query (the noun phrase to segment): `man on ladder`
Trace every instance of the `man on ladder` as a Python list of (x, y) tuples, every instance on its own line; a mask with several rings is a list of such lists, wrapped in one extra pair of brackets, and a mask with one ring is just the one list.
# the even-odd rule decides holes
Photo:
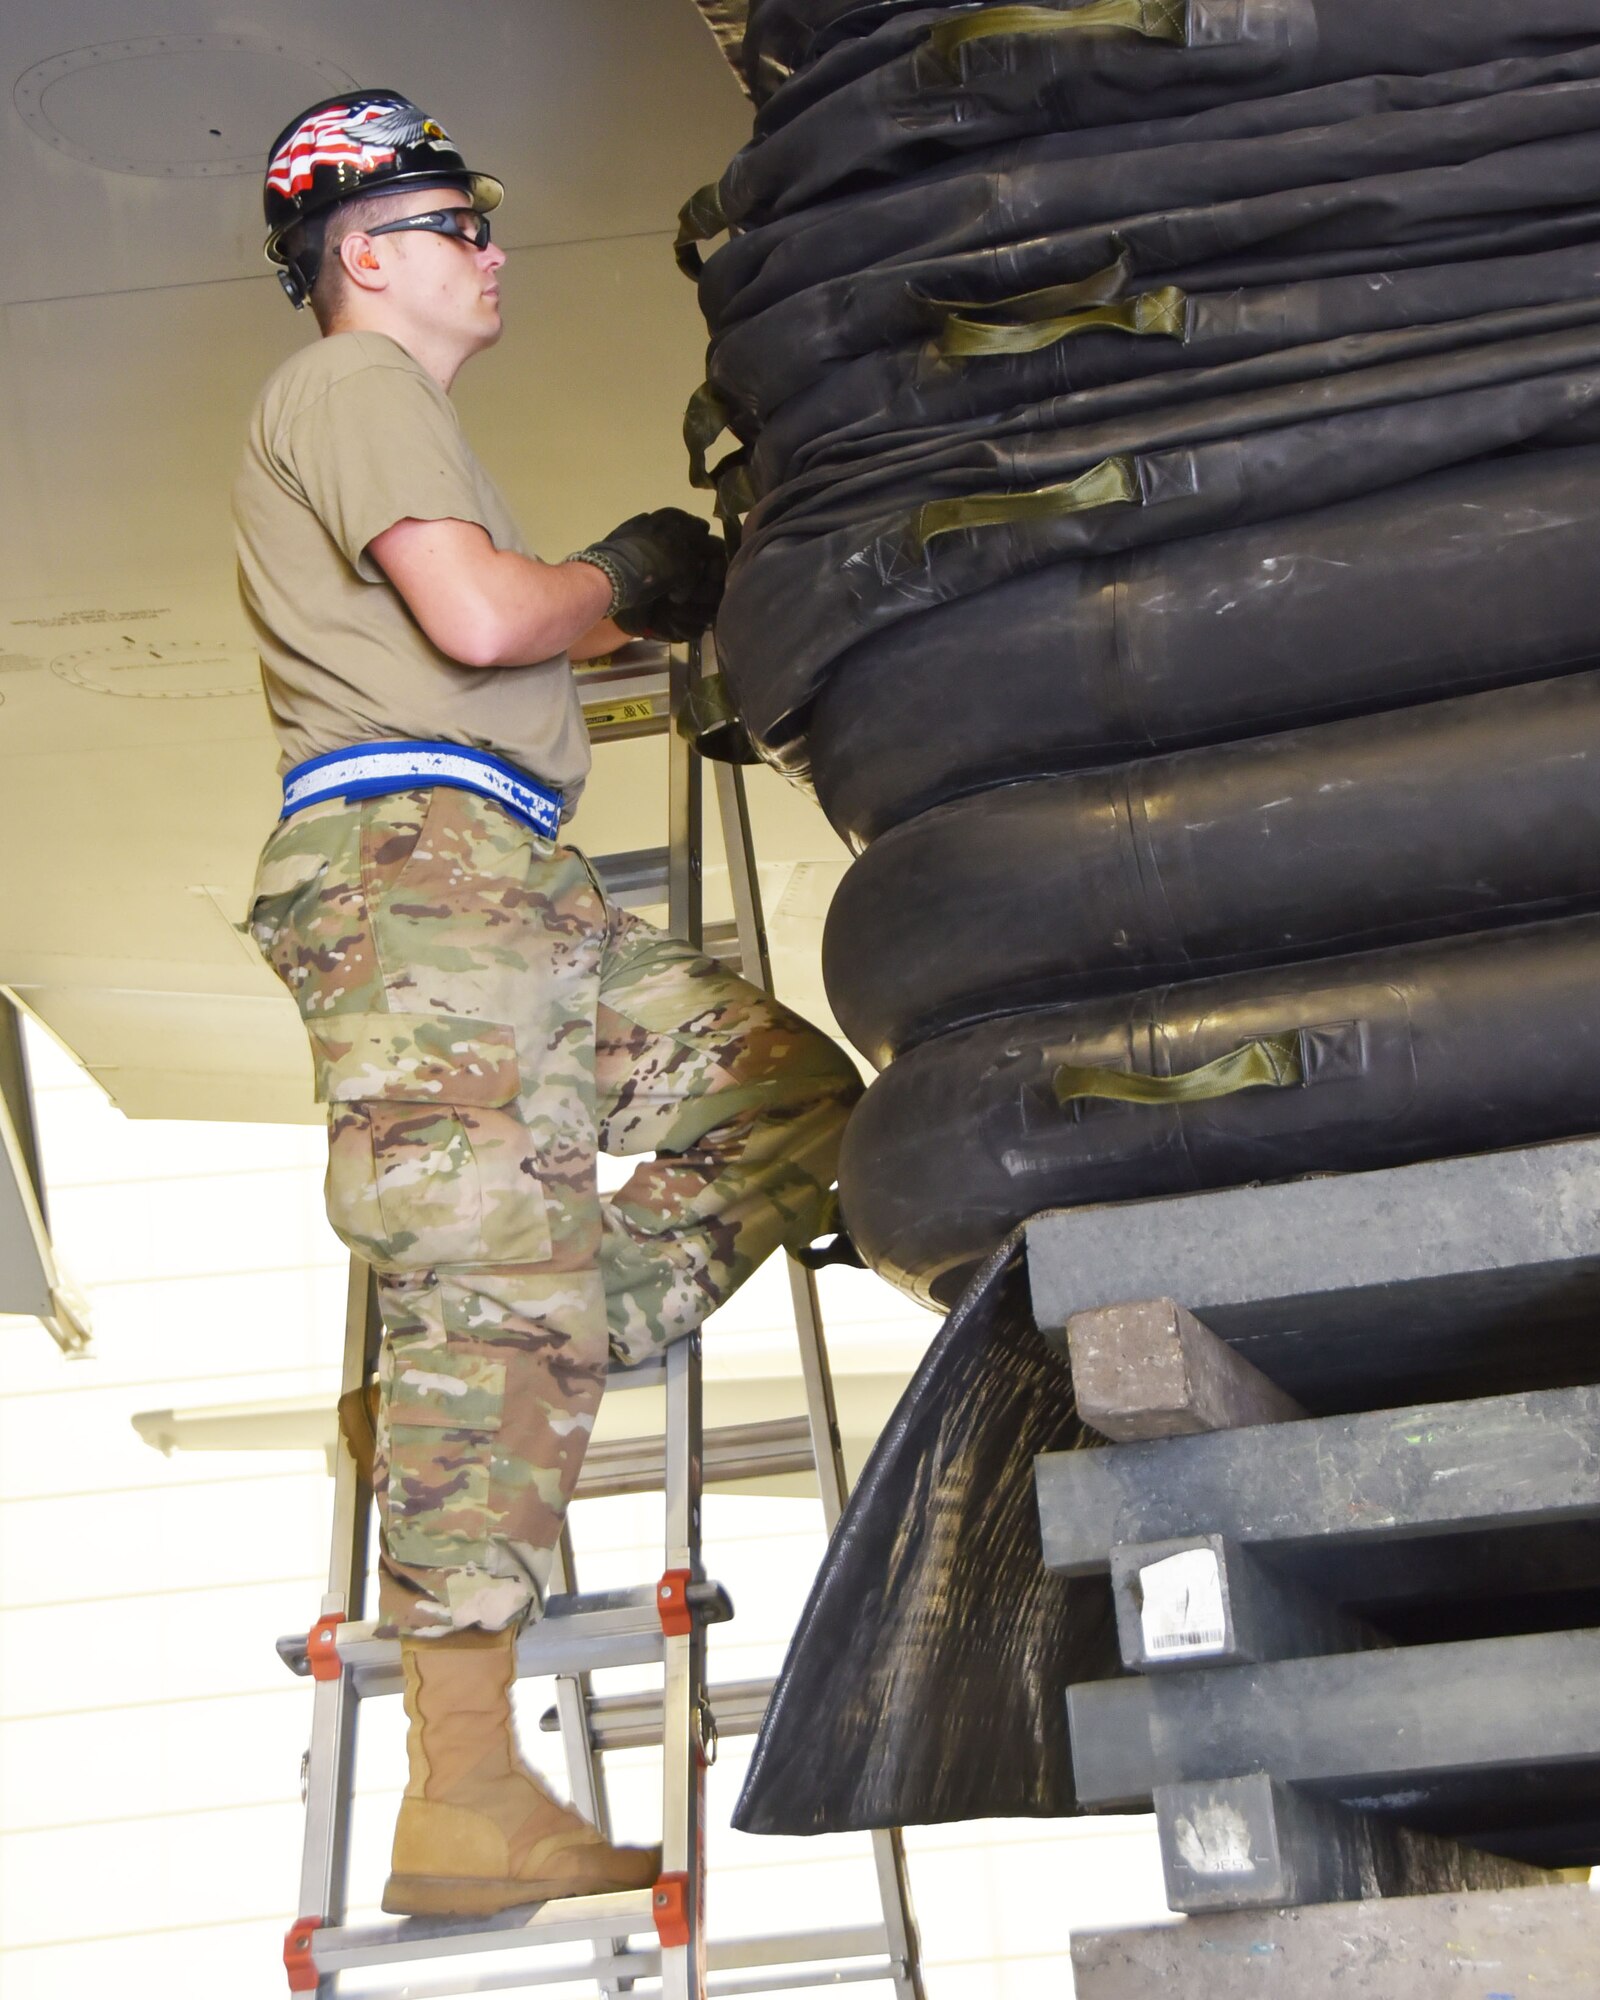
[[(558, 565), (528, 555), (503, 502), (463, 438), (447, 393), (461, 365), (500, 336), (499, 250), (488, 232), (501, 184), (470, 169), (438, 124), (392, 90), (359, 90), (310, 108), (272, 146), (266, 180), (267, 251), (295, 305), (310, 304), (322, 335), (273, 374), (254, 414), (234, 500), (243, 598), (258, 637), (268, 702), (283, 753), (285, 810), (260, 859), (250, 928), (301, 1009), (329, 1122), (328, 1214), (336, 1233), (375, 1270), (384, 1321), (375, 1478), (382, 1537), (380, 1613), (402, 1645), (410, 1765), (384, 1906), (395, 1913), (481, 1915), (534, 1900), (648, 1886), (659, 1853), (615, 1847), (547, 1793), (519, 1761), (509, 1709), (516, 1628), (535, 1616), (612, 1357), (633, 1361), (690, 1332), (779, 1245), (800, 1246), (815, 1233), (858, 1078), (840, 1049), (750, 984), (608, 903), (595, 870), (557, 836), (581, 792), (590, 756), (569, 661), (606, 653), (630, 633), (684, 640), (709, 624), (721, 584), (721, 553), (703, 524), (673, 509), (640, 516)], [(596, 1192), (596, 1150), (654, 1154), (609, 1201)]]

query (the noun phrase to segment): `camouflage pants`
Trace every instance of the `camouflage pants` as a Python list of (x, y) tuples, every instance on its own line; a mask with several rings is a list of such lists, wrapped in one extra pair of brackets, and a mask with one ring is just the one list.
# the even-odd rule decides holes
[[(500, 1629), (536, 1612), (613, 1356), (632, 1361), (694, 1328), (780, 1244), (797, 1245), (813, 1234), (858, 1077), (838, 1046), (742, 979), (608, 903), (590, 865), (472, 793), (436, 788), (310, 807), (277, 827), (260, 859), (251, 934), (295, 998), (311, 1039), (317, 1095), (329, 1111), (328, 1216), (338, 1236), (377, 1272), (384, 1324), (375, 1474), (382, 1532), (380, 1610), (386, 1628), (424, 1637), (471, 1625)], [(607, 1200), (596, 1192), (596, 1152), (654, 1154)]]

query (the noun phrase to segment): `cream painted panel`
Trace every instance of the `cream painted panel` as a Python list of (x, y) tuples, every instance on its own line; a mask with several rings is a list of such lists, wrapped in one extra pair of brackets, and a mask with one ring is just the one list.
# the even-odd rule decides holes
[(114, 94), (123, 131), (144, 117), (173, 160), (251, 161), (247, 172), (213, 177), (132, 175), (104, 171), (54, 147), (9, 106), (0, 127), (0, 174), (9, 195), (0, 217), (0, 297), (10, 300), (207, 283), (262, 271), (258, 166), (278, 129), (304, 105), (339, 88), (328, 72), (407, 91), (443, 120), (470, 158), (508, 183), (500, 230), (508, 244), (563, 242), (659, 229), (690, 191), (717, 172), (749, 131), (749, 108), (687, 0), (475, 0), (469, 14), (443, 16), (434, 0), (255, 0), (245, 12), (198, 0), (6, 0), (0, 35), (8, 86), (33, 66), (64, 52), (140, 38), (239, 35), (274, 57), (239, 52), (236, 63), (183, 74), (184, 54), (145, 54), (102, 82), (80, 76), (54, 98), (59, 122), (81, 124), (89, 149), (111, 157), (112, 133), (96, 134), (92, 104), (99, 89)]
[[(0, 1448), (18, 1492), (47, 1492), (65, 1483), (77, 1491), (116, 1493), (124, 1499), (139, 1493), (213, 1481), (222, 1473), (322, 1469), (325, 1460), (320, 1444), (289, 1452), (178, 1452), (166, 1457), (140, 1437), (130, 1421), (130, 1402), (163, 1407), (168, 1398), (158, 1391), (148, 1404), (140, 1393), (121, 1388), (100, 1391), (88, 1385), (58, 1397), (30, 1396), (0, 1400)], [(187, 1406), (280, 1399), (291, 1374), (296, 1391), (303, 1389), (304, 1369), (284, 1372), (170, 1384), (171, 1391)], [(337, 1372), (330, 1366), (325, 1387), (329, 1442), (333, 1436), (333, 1406), (337, 1393)], [(271, 1357), (259, 1349), (244, 1358), (260, 1362)], [(104, 1590), (116, 1594), (119, 1585), (107, 1577)], [(62, 1435), (70, 1425), (71, 1448), (65, 1446)]]
[(33, 987), (21, 982), (34, 1012), (80, 1053), (85, 1063), (130, 1118), (241, 1123), (275, 1122), (323, 1129), (323, 1113), (313, 1099), (310, 1060), (297, 1014), (282, 992), (257, 1002), (229, 994), (151, 992), (116, 987), (86, 988)]
[[(86, 1086), (80, 1070), (57, 1045), (35, 1034), (31, 1046), (42, 1046), (53, 1071), (67, 1078), (66, 1087), (51, 1091), (49, 1177), (53, 1189), (115, 1182), (130, 1177), (177, 1180), (269, 1170), (295, 1170), (319, 1176), (325, 1155), (323, 1135), (264, 1124), (246, 1133), (205, 1133), (177, 1121), (132, 1123), (97, 1089)], [(339, 1248), (330, 1235), (330, 1256)]]
[(6, 2000), (85, 2000), (85, 1995), (117, 1995), (119, 2000), (202, 2000), (205, 1996), (226, 1994), (229, 2000), (281, 2000), (285, 1990), (281, 1954), (284, 1923), (280, 1917), (235, 1923), (213, 1914), (209, 1922), (192, 1911), (184, 1926), (157, 1927), (98, 1941), (76, 1942), (71, 1928), (56, 1947), (12, 1952), (0, 1959)]
[[(164, 1705), (152, 1710), (124, 1706), (95, 1709), (92, 1695), (79, 1708), (0, 1725), (0, 1829), (12, 1833), (254, 1805), (298, 1802), (298, 1767), (308, 1723), (308, 1692), (280, 1668), (282, 1686), (240, 1693), (185, 1690), (175, 1675)], [(62, 1771), (78, 1767), (97, 1774), (87, 1794), (62, 1785)], [(99, 1643), (90, 1656), (101, 1659), (99, 1696), (107, 1692)], [(206, 1646), (197, 1629), (193, 1651), (203, 1664)]]
[[(92, 1362), (82, 1371), (87, 1384), (128, 1390), (128, 1411), (176, 1403), (199, 1381), (218, 1400), (228, 1400), (236, 1383), (261, 1378), (264, 1363), (272, 1361), (279, 1394), (295, 1394), (308, 1369), (318, 1382), (336, 1380), (347, 1268), (342, 1257), (324, 1267), (278, 1266), (168, 1284), (106, 1281), (94, 1286), (95, 1327)], [(6, 1342), (5, 1393), (13, 1402), (69, 1390), (48, 1335), (20, 1326)], [(314, 1209), (316, 1197), (308, 1186), (307, 1205)]]
[[(64, 1936), (96, 1937), (187, 1925), (220, 1913), (263, 1920), (292, 1906), (297, 1870), (295, 1855), (302, 1816), (297, 1799), (267, 1805), (147, 1819), (134, 1830), (121, 1826), (83, 1826), (0, 1838), (0, 1873), (6, 1881), (8, 1942), (13, 1948)], [(84, 1884), (94, 1884), (92, 1909), (85, 1911)]]
[[(0, 1719), (92, 1714), (107, 1708), (166, 1702), (177, 1719), (188, 1701), (200, 1703), (193, 1723), (212, 1730), (211, 1709), (217, 1707), (216, 1731), (226, 1728), (220, 1712), (227, 1702), (294, 1692), (297, 1683), (271, 1650), (278, 1635), (310, 1624), (322, 1592), (317, 1551), (272, 1544), (252, 1549), (248, 1578), (226, 1586), (161, 1593), (109, 1588), (85, 1602), (6, 1611), (7, 1649), (0, 1675)], [(21, 1748), (24, 1737), (39, 1723), (19, 1724), (0, 1761), (0, 1798), (9, 1799), (12, 1781), (21, 1782), (35, 1752)], [(184, 1785), (209, 1785), (213, 1796), (218, 1774), (201, 1765), (180, 1775)], [(115, 1684), (106, 1683), (104, 1642), (114, 1632), (118, 1663)], [(257, 1796), (256, 1783), (240, 1791), (230, 1770), (225, 1779), (239, 1798)], [(0, 1817), (6, 1827), (23, 1823), (8, 1803)], [(27, 1819), (51, 1816), (41, 1808)], [(303, 1563), (305, 1575), (287, 1573)]]
[[(187, 1272), (246, 1272), (316, 1258), (328, 1237), (327, 1226), (306, 1175), (297, 1171), (237, 1177), (66, 1190), (51, 1210), (59, 1215), (63, 1241), (76, 1245), (71, 1261), (86, 1285), (114, 1275), (122, 1282), (180, 1278)], [(234, 1344), (219, 1329), (219, 1348), (224, 1352)]]
[[(123, 1587), (135, 1560), (138, 1578), (153, 1592), (232, 1584), (255, 1555), (269, 1526), (273, 1549), (325, 1551), (329, 1528), (329, 1484), (319, 1468), (305, 1473), (260, 1471), (180, 1484), (131, 1498), (67, 1492), (44, 1498), (9, 1499), (0, 1509), (0, 1568), (10, 1600), (28, 1604), (70, 1603), (93, 1593), (102, 1580), (113, 1590)], [(263, 1656), (262, 1684), (282, 1670), (271, 1656)], [(271, 1567), (282, 1570), (281, 1555)]]

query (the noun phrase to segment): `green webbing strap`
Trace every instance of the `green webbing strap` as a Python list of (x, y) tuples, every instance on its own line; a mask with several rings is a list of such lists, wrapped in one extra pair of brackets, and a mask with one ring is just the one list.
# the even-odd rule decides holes
[(941, 23), (931, 30), (926, 44), (945, 66), (954, 70), (958, 51), (970, 44), (1001, 37), (1028, 38), (1075, 35), (1109, 30), (1125, 32), (1148, 39), (1181, 45), (1187, 41), (1187, 0), (1086, 0), (1086, 4), (1057, 8), (1033, 5), (994, 5), (978, 14)]
[(727, 428), (729, 411), (707, 381), (692, 396), (686, 409), (683, 422), (683, 438), (690, 460), (690, 483), (697, 488), (710, 489), (714, 484), (714, 477), (707, 467), (709, 449)]
[(703, 261), (695, 245), (722, 233), (728, 226), (722, 207), (719, 183), (713, 182), (697, 190), (680, 209), (679, 226), (674, 245), (674, 254), (680, 270), (692, 279), (698, 278), (703, 268)]
[(716, 496), (714, 511), (726, 528), (736, 528), (739, 520), (754, 507), (756, 497), (750, 481), (746, 450), (742, 449), (726, 457), (712, 473), (712, 483)]
[(1112, 264), (1078, 281), (986, 302), (941, 299), (923, 295), (925, 303), (948, 314), (1003, 324), (1034, 323), (1084, 308), (1112, 304), (1123, 297), (1132, 276), (1131, 259), (1124, 250)]
[(950, 313), (936, 342), (938, 353), (949, 360), (1040, 351), (1076, 334), (1104, 329), (1135, 335), (1185, 338), (1187, 295), (1176, 286), (1166, 286), (1120, 303), (1097, 305), (1023, 325), (997, 325), (960, 313)]
[(677, 732), (703, 756), (720, 762), (750, 764), (760, 759), (740, 721), (724, 677), (720, 673), (706, 676), (692, 687), (681, 707), (676, 724)]
[(914, 548), (919, 554), (936, 536), (958, 530), (1064, 518), (1107, 505), (1137, 503), (1140, 498), (1135, 459), (1120, 454), (1099, 463), (1074, 480), (1030, 491), (978, 495), (924, 504), (911, 519), (910, 536)]
[(1053, 1085), (1057, 1101), (1063, 1105), (1085, 1098), (1109, 1099), (1133, 1103), (1168, 1105), (1206, 1101), (1254, 1087), (1288, 1088), (1300, 1085), (1304, 1079), (1299, 1033), (1293, 1033), (1254, 1040), (1200, 1068), (1169, 1077), (1065, 1063), (1054, 1072)]

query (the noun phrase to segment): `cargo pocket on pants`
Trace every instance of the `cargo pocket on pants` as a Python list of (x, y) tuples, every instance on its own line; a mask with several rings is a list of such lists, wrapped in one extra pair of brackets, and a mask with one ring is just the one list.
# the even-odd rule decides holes
[(502, 1426), (506, 1365), (484, 1356), (405, 1339), (393, 1341), (388, 1404), (388, 1492), (385, 1513), (385, 1546), (392, 1559), (421, 1567), (448, 1568), (486, 1561), (489, 1532), (490, 1441)]
[(541, 1263), (551, 1255), (550, 1229), (529, 1133), (517, 1107), (519, 1081), (514, 1028), (461, 1017), (380, 1013), (333, 1016), (307, 1023), (315, 1060), (317, 1097), (328, 1106), (330, 1151), (326, 1188), (328, 1220), (341, 1240), (380, 1272), (408, 1272), (446, 1266)]

